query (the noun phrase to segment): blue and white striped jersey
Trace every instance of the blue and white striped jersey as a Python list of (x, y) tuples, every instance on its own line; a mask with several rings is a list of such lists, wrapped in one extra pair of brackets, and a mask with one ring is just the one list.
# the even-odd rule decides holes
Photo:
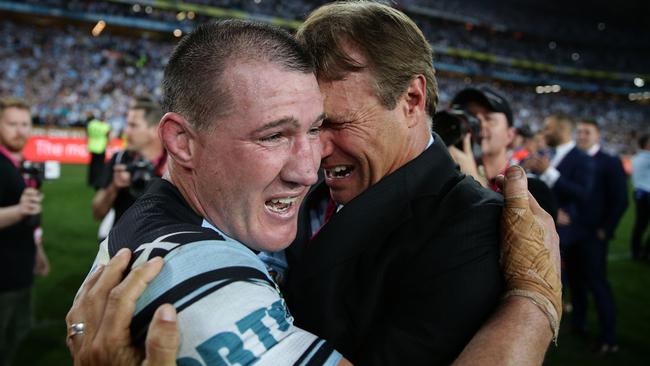
[(178, 322), (181, 333), (181, 343), (177, 361), (178, 365), (336, 365), (342, 357), (326, 341), (293, 325), (293, 320), (279, 290), (259, 257), (244, 245), (222, 234), (191, 210), (177, 190), (167, 181), (160, 180), (153, 183), (147, 193), (126, 212), (100, 247), (94, 266), (106, 263), (121, 247), (130, 247), (134, 253), (132, 269), (154, 256), (163, 256), (165, 263), (162, 270), (138, 300), (131, 329), (136, 342), (143, 342), (150, 321), (157, 307), (164, 303), (173, 303), (178, 312)]

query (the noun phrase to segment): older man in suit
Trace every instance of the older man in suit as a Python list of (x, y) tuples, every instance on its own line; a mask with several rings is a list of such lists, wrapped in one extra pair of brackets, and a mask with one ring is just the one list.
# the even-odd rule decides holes
[(324, 96), (326, 116), (321, 136), (324, 145), (321, 165), (325, 173), (325, 184), (315, 188), (303, 208), (296, 242), (288, 248), (289, 272), (285, 295), (299, 324), (325, 337), (354, 362), (361, 364), (446, 364), (451, 363), (497, 303), (501, 286), (497, 260), (495, 224), (499, 221), (499, 198), (456, 170), (441, 137), (431, 134), (431, 118), (436, 108), (437, 90), (429, 45), (416, 25), (401, 12), (386, 6), (369, 2), (328, 4), (312, 13), (298, 32), (296, 37), (314, 57), (319, 85)]
[(577, 146), (591, 156), (595, 164), (595, 175), (589, 207), (585, 214), (584, 218), (590, 230), (584, 238), (577, 244), (580, 254), (579, 270), (581, 277), (576, 287), (572, 288), (573, 310), (572, 322), (574, 329), (583, 330), (586, 322), (587, 290), (593, 294), (601, 330), (599, 341), (596, 351), (603, 354), (618, 351), (615, 327), (615, 314), (614, 299), (611, 288), (607, 280), (606, 269), (608, 242), (614, 236), (614, 232), (628, 204), (627, 197), (626, 176), (620, 159), (603, 151), (599, 143), (600, 137), (599, 125), (594, 120), (583, 120), (578, 123), (576, 136)]

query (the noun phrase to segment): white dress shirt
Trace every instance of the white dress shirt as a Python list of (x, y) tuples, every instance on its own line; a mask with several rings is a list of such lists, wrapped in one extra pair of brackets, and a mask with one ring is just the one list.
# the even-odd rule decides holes
[(544, 182), (551, 188), (552, 188), (562, 174), (557, 170), (557, 167), (571, 150), (575, 147), (575, 141), (571, 141), (564, 144), (559, 145), (555, 148), (556, 152), (554, 158), (550, 161), (550, 165), (544, 173), (539, 178)]

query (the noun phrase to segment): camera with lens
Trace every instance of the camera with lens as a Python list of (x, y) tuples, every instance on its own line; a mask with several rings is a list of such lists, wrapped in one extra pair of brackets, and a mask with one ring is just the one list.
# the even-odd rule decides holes
[(40, 162), (34, 162), (25, 160), (21, 163), (20, 171), (23, 178), (28, 184), (30, 186), (34, 188), (40, 188), (44, 180), (46, 179), (45, 174), (45, 167), (44, 163)]
[(140, 197), (145, 191), (150, 181), (155, 177), (156, 178), (154, 165), (150, 162), (143, 159), (135, 159), (127, 164), (127, 170), (131, 176), (131, 182), (129, 188), (129, 193), (134, 197)]
[(433, 129), (442, 139), (447, 147), (454, 146), (463, 151), (463, 140), (467, 133), (471, 133), (471, 141), (473, 156), (478, 160), (481, 155), (481, 147), (480, 149), (481, 140), (480, 136), (481, 126), (480, 121), (473, 115), (467, 111), (454, 106), (450, 109), (437, 112), (432, 119), (433, 125)]

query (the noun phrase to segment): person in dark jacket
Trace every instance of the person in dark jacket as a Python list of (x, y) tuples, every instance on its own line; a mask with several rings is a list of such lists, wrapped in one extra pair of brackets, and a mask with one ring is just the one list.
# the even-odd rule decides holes
[(597, 122), (590, 120), (582, 120), (577, 124), (576, 142), (578, 147), (589, 155), (595, 163), (595, 174), (588, 206), (580, 220), (585, 222), (590, 229), (577, 244), (580, 255), (578, 262), (580, 277), (572, 289), (572, 300), (573, 304), (572, 327), (579, 332), (583, 332), (586, 324), (587, 292), (591, 292), (594, 298), (601, 332), (597, 351), (601, 353), (617, 352), (618, 348), (615, 327), (615, 310), (614, 297), (606, 273), (608, 243), (614, 236), (615, 230), (628, 205), (626, 176), (620, 159), (604, 151), (600, 144), (600, 130)]

